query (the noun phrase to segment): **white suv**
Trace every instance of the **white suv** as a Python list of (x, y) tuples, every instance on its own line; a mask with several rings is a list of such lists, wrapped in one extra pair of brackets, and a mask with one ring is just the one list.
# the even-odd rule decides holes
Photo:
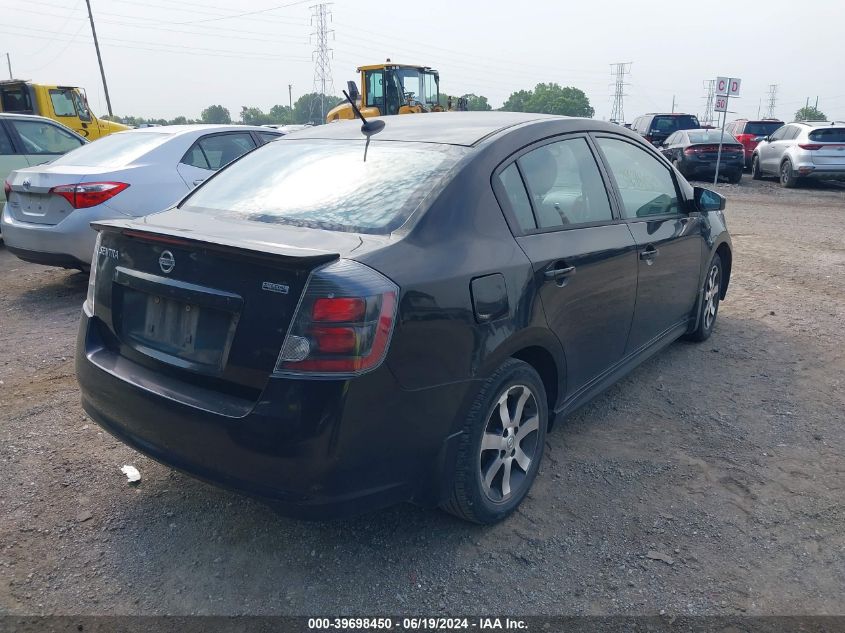
[(827, 179), (845, 179), (845, 123), (839, 122), (794, 122), (781, 127), (760, 142), (754, 151), (752, 158), (752, 177), (757, 180), (768, 175), (777, 175), (782, 186), (789, 188), (797, 186), (801, 180), (806, 178)]

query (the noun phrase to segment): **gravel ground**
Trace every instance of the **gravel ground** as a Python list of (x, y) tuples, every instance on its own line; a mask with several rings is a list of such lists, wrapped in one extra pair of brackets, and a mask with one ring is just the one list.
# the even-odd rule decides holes
[[(713, 337), (704, 344), (676, 343), (560, 425), (549, 437), (542, 471), (528, 500), (513, 517), (493, 529), (469, 525), (441, 513), (406, 505), (348, 521), (316, 523), (284, 519), (260, 502), (206, 485), (147, 459), (102, 432), (80, 409), (72, 358), (78, 315), (87, 283), (81, 274), (27, 264), (0, 250), (0, 614), (455, 614), (459, 613), (550, 614), (837, 614), (845, 614), (845, 495), (842, 488), (845, 471), (845, 350), (841, 338), (845, 301), (845, 189), (833, 185), (786, 191), (772, 182), (756, 183), (746, 177), (740, 186), (719, 186), (729, 199), (727, 214), (735, 245), (733, 279)], [(119, 468), (135, 464), (144, 479), (131, 487)]]

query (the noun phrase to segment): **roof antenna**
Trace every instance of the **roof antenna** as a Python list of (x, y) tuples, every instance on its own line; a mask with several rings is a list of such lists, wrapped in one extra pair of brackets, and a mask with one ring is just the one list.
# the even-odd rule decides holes
[(367, 152), (371, 136), (383, 130), (385, 126), (385, 122), (380, 119), (371, 120), (369, 121), (364, 117), (354, 101), (345, 90), (342, 93), (350, 104), (356, 116), (362, 120), (361, 132), (366, 136), (367, 140), (364, 155), (364, 163), (366, 160)]

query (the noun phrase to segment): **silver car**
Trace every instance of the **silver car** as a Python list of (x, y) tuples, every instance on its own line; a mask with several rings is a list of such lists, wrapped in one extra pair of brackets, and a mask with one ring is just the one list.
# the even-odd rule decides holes
[(796, 187), (803, 179), (845, 179), (845, 123), (839, 122), (794, 122), (781, 127), (760, 142), (754, 151), (751, 168), (753, 179), (758, 180), (765, 176), (778, 176), (782, 186), (788, 188)]

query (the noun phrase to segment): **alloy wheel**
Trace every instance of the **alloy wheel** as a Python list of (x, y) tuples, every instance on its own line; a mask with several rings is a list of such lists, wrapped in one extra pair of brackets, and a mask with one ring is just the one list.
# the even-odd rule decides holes
[(718, 306), (720, 287), (719, 270), (718, 266), (713, 265), (708, 275), (705, 290), (704, 327), (709, 330), (715, 320)]
[(543, 450), (538, 441), (540, 416), (535, 395), (527, 385), (518, 384), (509, 387), (502, 393), (488, 418), (480, 448), (479, 463), (482, 488), (487, 498), (496, 503), (505, 502), (520, 492), (538, 452)]

